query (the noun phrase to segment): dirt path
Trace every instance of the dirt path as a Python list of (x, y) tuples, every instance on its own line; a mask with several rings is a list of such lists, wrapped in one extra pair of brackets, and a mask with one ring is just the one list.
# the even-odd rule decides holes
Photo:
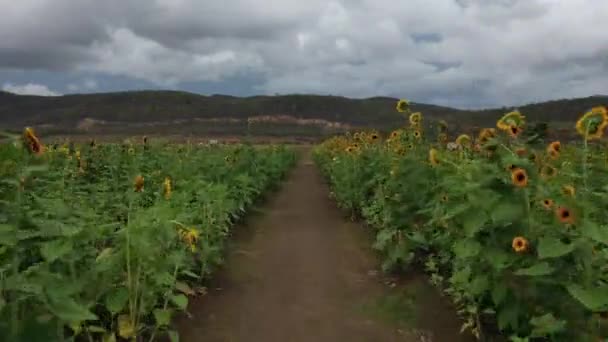
[(206, 296), (194, 301), (189, 309), (193, 317), (179, 321), (180, 341), (249, 341), (253, 342), (382, 341), (465, 341), (458, 333), (459, 324), (434, 291), (418, 279), (413, 279), (405, 286), (400, 285), (392, 288), (377, 270), (379, 264), (370, 248), (369, 237), (360, 225), (348, 222), (328, 197), (328, 191), (307, 151), (283, 187), (262, 209), (262, 213), (249, 219), (246, 227), (240, 227), (229, 251), (225, 266), (217, 275)]

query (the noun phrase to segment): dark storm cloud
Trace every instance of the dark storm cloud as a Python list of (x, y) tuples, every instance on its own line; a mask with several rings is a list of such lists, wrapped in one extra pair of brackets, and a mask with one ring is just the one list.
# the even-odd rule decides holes
[[(405, 1), (383, 0), (333, 1), (311, 0), (229, 0), (219, 1), (169, 0), (96, 1), (88, 0), (0, 0), (3, 16), (0, 26), (0, 70), (21, 70), (32, 75), (30, 79), (19, 78), (28, 91), (45, 90), (35, 84), (49, 84), (52, 93), (79, 89), (83, 91), (139, 85), (205, 91), (234, 89), (238, 94), (308, 92), (362, 97), (378, 95), (399, 95), (417, 100), (462, 106), (488, 106), (607, 92), (608, 18), (608, 2), (592, 0), (417, 0)], [(38, 77), (34, 70), (84, 75), (61, 86), (48, 77)], [(2, 79), (0, 83), (20, 90), (17, 80)], [(86, 75), (96, 75), (97, 79), (88, 79)]]

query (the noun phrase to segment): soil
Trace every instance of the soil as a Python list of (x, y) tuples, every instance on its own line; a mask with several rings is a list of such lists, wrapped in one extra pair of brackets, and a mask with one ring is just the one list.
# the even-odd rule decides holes
[(419, 275), (396, 280), (383, 275), (379, 269), (379, 260), (371, 248), (370, 233), (363, 225), (346, 220), (343, 214), (328, 197), (329, 190), (311, 159), (308, 147), (281, 189), (241, 226), (237, 227), (226, 257), (226, 263), (213, 279), (205, 296), (192, 300), (188, 310), (191, 317), (181, 317), (176, 323), (180, 333), (180, 341), (249, 341), (253, 342), (346, 341), (427, 341), (448, 342), (471, 341), (471, 337), (459, 334), (461, 323), (445, 299)]

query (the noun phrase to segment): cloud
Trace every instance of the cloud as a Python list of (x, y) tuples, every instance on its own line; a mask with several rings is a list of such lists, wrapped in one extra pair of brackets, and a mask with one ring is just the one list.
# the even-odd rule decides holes
[[(185, 0), (80, 1), (60, 0), (0, 0), (0, 8), (7, 9), (0, 24), (0, 69), (100, 75), (137, 80), (159, 86), (179, 89), (185, 85), (207, 89), (210, 84), (232, 82), (246, 93), (285, 93), (294, 92), (327, 93), (357, 97), (380, 95), (404, 96), (415, 100), (465, 107), (508, 105), (560, 97), (583, 96), (605, 92), (608, 87), (608, 38), (608, 2), (593, 0), (416, 0), (405, 1), (383, 0), (322, 1), (318, 0), (226, 0), (222, 2)], [(72, 81), (62, 86), (71, 91), (101, 89)]]
[(2, 90), (16, 94), (25, 95), (51, 96), (60, 96), (60, 94), (51, 90), (45, 85), (31, 83), (20, 85), (14, 85), (10, 83), (5, 83), (2, 88)]

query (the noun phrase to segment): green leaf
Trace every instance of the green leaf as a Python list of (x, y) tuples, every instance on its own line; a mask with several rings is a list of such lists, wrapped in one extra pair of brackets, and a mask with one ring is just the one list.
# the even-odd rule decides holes
[(44, 258), (47, 262), (52, 262), (70, 253), (73, 249), (71, 240), (65, 239), (58, 239), (56, 240), (50, 241), (42, 244), (40, 252)]
[(582, 304), (588, 309), (592, 311), (596, 311), (600, 309), (604, 309), (608, 304), (608, 286), (604, 286), (591, 289), (585, 289), (580, 286), (575, 284), (571, 284), (566, 287), (571, 296), (577, 300)]
[(544, 237), (539, 240), (538, 249), (538, 255), (540, 259), (553, 258), (561, 257), (570, 253), (574, 250), (574, 244), (568, 244), (562, 243), (559, 239), (552, 237)]
[(516, 203), (510, 202), (503, 202), (495, 207), (492, 211), (491, 217), (494, 222), (501, 222), (499, 223), (508, 222), (515, 222), (519, 220), (522, 216), (524, 212), (522, 205)]
[(585, 235), (593, 240), (604, 244), (608, 244), (608, 228), (599, 225), (591, 222), (586, 222), (581, 229)]
[(489, 281), (487, 275), (480, 275), (473, 278), (468, 289), (469, 292), (474, 296), (478, 296), (484, 293), (488, 289)]
[(505, 306), (498, 309), (497, 320), (498, 326), (501, 331), (503, 331), (509, 328), (516, 330), (518, 326), (518, 306), (515, 304), (512, 304)]
[(154, 315), (157, 326), (166, 326), (170, 324), (171, 320), (172, 311), (167, 309), (155, 309), (153, 313), (154, 313)]
[(552, 266), (548, 265), (550, 264), (546, 262), (541, 262), (539, 263), (527, 268), (520, 269), (514, 272), (515, 275), (526, 276), (540, 276), (547, 275), (551, 274), (554, 270)]
[(91, 312), (90, 312), (88, 308), (78, 303), (73, 299), (69, 297), (57, 298), (53, 298), (53, 296), (48, 296), (47, 305), (48, 305), (48, 309), (60, 319), (65, 322), (81, 322), (87, 320), (98, 320), (97, 316)]
[(179, 335), (177, 331), (169, 330), (167, 333), (171, 342), (179, 342)]
[(475, 240), (471, 239), (465, 239), (457, 241), (454, 245), (453, 250), (456, 258), (467, 258), (476, 256), (480, 253), (481, 249), (481, 244)]
[(566, 321), (562, 320), (557, 320), (551, 312), (542, 316), (533, 317), (530, 321), (534, 328), (532, 332), (532, 337), (543, 337), (560, 332), (564, 330), (566, 326)]
[(462, 225), (467, 237), (473, 237), (476, 233), (482, 229), (487, 220), (487, 217), (485, 213), (478, 210), (470, 210), (463, 218)]
[(186, 295), (195, 295), (195, 292), (188, 284), (183, 282), (177, 281), (175, 285), (175, 288), (179, 291)]
[(125, 306), (127, 302), (129, 295), (127, 288), (122, 287), (112, 289), (106, 296), (105, 299), (105, 304), (108, 310), (114, 314), (121, 312)]
[(181, 294), (176, 294), (178, 295), (173, 295), (171, 298), (171, 300), (179, 309), (184, 310), (187, 308), (188, 303), (188, 299), (185, 295)]
[(502, 282), (498, 282), (493, 285), (493, 286), (491, 294), (492, 295), (492, 299), (494, 303), (496, 306), (500, 306), (503, 302), (506, 297), (508, 289), (508, 287)]

